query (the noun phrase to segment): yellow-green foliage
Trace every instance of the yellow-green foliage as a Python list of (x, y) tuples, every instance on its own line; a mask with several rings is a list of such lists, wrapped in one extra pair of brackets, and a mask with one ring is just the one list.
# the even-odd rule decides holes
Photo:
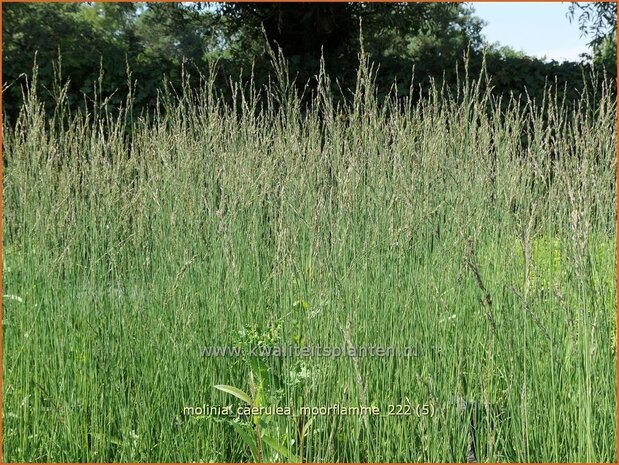
[(532, 269), (530, 279), (531, 291), (547, 291), (551, 289), (553, 285), (558, 284), (565, 278), (567, 272), (564, 253), (563, 253), (560, 239), (552, 237), (540, 237), (533, 240)]

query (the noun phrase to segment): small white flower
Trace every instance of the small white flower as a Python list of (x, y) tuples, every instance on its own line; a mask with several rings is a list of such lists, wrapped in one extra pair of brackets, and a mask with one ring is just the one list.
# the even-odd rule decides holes
[(439, 319), (439, 323), (442, 323), (448, 321), (454, 320), (456, 318), (456, 314), (454, 314), (448, 317), (444, 318), (443, 317), (440, 321)]
[(16, 295), (8, 294), (4, 295), (3, 294), (3, 298), (6, 298), (11, 300), (15, 300), (21, 303), (23, 303), (23, 299), (20, 297)]

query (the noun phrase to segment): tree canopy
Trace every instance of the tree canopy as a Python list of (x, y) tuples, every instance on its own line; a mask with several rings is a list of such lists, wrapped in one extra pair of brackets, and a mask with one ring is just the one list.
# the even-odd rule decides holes
[(589, 45), (593, 48), (593, 60), (598, 63), (602, 64), (608, 68), (614, 67), (617, 61), (617, 38), (616, 34), (617, 26), (617, 2), (588, 2), (586, 3), (571, 3), (569, 7), (568, 16), (572, 22), (576, 20), (582, 33), (590, 39)]
[[(179, 87), (183, 66), (190, 71), (206, 72), (211, 63), (218, 62), (218, 84), (225, 93), (229, 74), (266, 84), (272, 71), (267, 48), (281, 48), (288, 62), (289, 72), (300, 87), (310, 86), (319, 69), (321, 56), (337, 88), (345, 91), (354, 87), (361, 40), (368, 58), (380, 67), (377, 84), (380, 93), (385, 94), (396, 81), (399, 95), (407, 94), (414, 68), (416, 82), (426, 87), (433, 78), (456, 82), (456, 67), (462, 69), (465, 53), (472, 72), (479, 72), (484, 58), (497, 92), (540, 92), (547, 80), (573, 84), (581, 77), (582, 71), (577, 63), (544, 62), (506, 48), (488, 47), (482, 35), (483, 21), (475, 16), (473, 7), (466, 3), (106, 3), (86, 2), (65, 4), (35, 3), (3, 3), (3, 93), (4, 111), (11, 118), (18, 110), (25, 76), (31, 76), (36, 56), (39, 86), (46, 92), (53, 88), (54, 79), (69, 80), (70, 101), (77, 106), (97, 86), (117, 104), (128, 87), (127, 69), (131, 70), (131, 79), (136, 82), (135, 103), (138, 107), (151, 107), (163, 82)], [(616, 36), (611, 22), (616, 20), (616, 4), (594, 3), (571, 7), (568, 14), (577, 19), (583, 31), (591, 35), (595, 53), (592, 59), (608, 64), (608, 72), (615, 73), (614, 60), (611, 67), (609, 55), (616, 54)], [(102, 71), (105, 79), (98, 80)]]

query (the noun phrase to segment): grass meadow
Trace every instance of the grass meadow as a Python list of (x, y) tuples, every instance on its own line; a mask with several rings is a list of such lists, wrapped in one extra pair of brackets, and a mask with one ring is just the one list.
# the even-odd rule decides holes
[[(420, 97), (377, 100), (371, 67), (363, 63), (348, 104), (334, 98), (328, 76), (322, 70), (312, 98), (300, 100), (279, 58), (275, 60), (272, 84), (262, 89), (232, 82), (231, 101), (215, 92), (211, 75), (195, 88), (165, 89), (151, 113), (135, 114), (130, 93), (123, 108), (111, 109), (95, 87), (84, 111), (70, 112), (62, 85), (54, 88), (58, 104), (53, 114), (44, 111), (36, 92), (27, 89), (19, 120), (3, 127), (3, 176), (2, 459), (6, 462), (469, 462), (616, 462), (616, 159), (616, 102), (608, 84), (591, 84), (576, 102), (563, 102), (549, 86), (545, 101), (495, 98), (485, 77), (463, 76), (457, 89), (447, 90), (439, 82)], [(331, 355), (273, 355), (277, 347), (331, 348)], [(340, 407), (368, 407), (370, 414), (343, 414)], [(238, 353), (208, 354), (208, 347), (235, 349)]]

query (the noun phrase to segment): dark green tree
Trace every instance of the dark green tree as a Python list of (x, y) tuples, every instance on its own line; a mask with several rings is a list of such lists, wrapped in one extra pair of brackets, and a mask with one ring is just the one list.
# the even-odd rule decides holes
[(577, 20), (580, 30), (591, 39), (590, 45), (595, 45), (599, 44), (616, 33), (617, 21), (617, 2), (576, 2), (569, 5), (568, 16), (571, 21)]
[[(289, 74), (310, 96), (323, 57), (335, 91), (346, 99), (354, 87), (362, 37), (365, 54), (379, 69), (376, 82), (380, 96), (385, 96), (396, 82), (399, 96), (408, 94), (414, 67), (416, 83), (424, 87), (434, 78), (454, 85), (456, 66), (462, 71), (465, 53), (473, 76), (481, 69), (485, 43), (482, 35), (483, 21), (476, 17), (470, 3), (443, 2), (439, 3), (400, 2), (382, 3), (113, 3), (83, 2), (69, 4), (29, 3), (3, 3), (3, 109), (10, 120), (15, 116), (20, 104), (25, 76), (30, 76), (36, 54), (39, 71), (40, 94), (51, 110), (53, 103), (51, 92), (57, 74), (59, 53), (62, 57), (62, 79), (69, 82), (69, 101), (72, 106), (79, 106), (98, 84), (101, 70), (105, 72), (101, 91), (113, 105), (120, 104), (127, 90), (127, 67), (131, 70), (132, 82), (137, 82), (133, 97), (137, 110), (152, 107), (164, 81), (181, 92), (181, 71), (183, 66), (196, 83), (198, 73), (206, 73), (211, 62), (217, 60), (219, 72), (216, 85), (226, 93), (230, 75), (244, 79), (252, 78), (259, 86), (267, 83), (273, 70), (267, 48), (281, 48), (288, 63)], [(523, 92), (526, 87), (530, 95), (540, 93), (547, 81), (563, 84), (569, 80), (576, 86), (582, 73), (577, 64), (559, 65), (489, 47), (486, 51), (486, 62), (498, 92)], [(593, 61), (607, 63), (613, 73), (616, 54), (616, 36), (614, 32), (616, 5), (595, 3), (571, 7), (571, 14), (595, 43)]]
[(58, 57), (62, 56), (62, 77), (69, 82), (69, 98), (74, 103), (81, 99), (83, 93), (91, 94), (98, 78), (101, 67), (105, 68), (106, 76), (105, 85), (110, 84), (110, 92), (116, 80), (125, 73), (124, 56), (128, 48), (123, 37), (110, 32), (99, 13), (102, 7), (85, 4), (52, 4), (4, 3), (3, 8), (2, 34), (3, 46), (3, 108), (8, 115), (15, 115), (22, 94), (21, 86), (24, 82), (24, 76), (31, 74), (36, 59), (43, 98), (51, 98), (50, 94), (55, 75), (58, 71)]
[(590, 38), (589, 45), (592, 47), (593, 53), (590, 57), (597, 64), (601, 64), (610, 72), (616, 74), (617, 48), (617, 2), (579, 2), (570, 4), (568, 14), (570, 21), (577, 21), (582, 34)]
[(265, 35), (272, 48), (280, 47), (290, 64), (290, 70), (300, 86), (305, 86), (317, 73), (321, 56), (325, 59), (328, 72), (338, 79), (344, 89), (354, 86), (361, 35), (368, 58), (380, 66), (383, 72), (378, 76), (383, 94), (397, 78), (407, 90), (414, 64), (420, 77), (455, 68), (455, 61), (462, 59), (463, 53), (468, 47), (480, 51), (482, 44), (481, 30), (483, 22), (474, 16), (471, 7), (461, 3), (395, 3), (227, 3), (216, 8), (219, 16), (227, 20), (231, 49), (237, 62), (259, 61), (267, 56), (264, 52)]

